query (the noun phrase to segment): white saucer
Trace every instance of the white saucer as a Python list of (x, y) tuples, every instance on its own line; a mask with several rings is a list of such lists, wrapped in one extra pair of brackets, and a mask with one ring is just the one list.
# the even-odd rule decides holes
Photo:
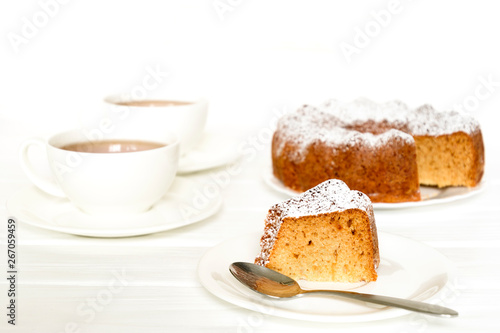
[[(229, 271), (229, 264), (238, 261), (253, 262), (255, 257), (260, 251), (259, 242), (261, 233), (252, 233), (228, 240), (210, 249), (199, 262), (198, 275), (202, 285), (214, 295), (232, 304), (268, 315), (319, 322), (362, 322), (386, 319), (406, 315), (411, 312), (400, 309), (369, 304), (322, 294), (310, 294), (304, 297), (284, 299), (271, 298), (254, 292), (235, 279)], [(333, 288), (353, 290), (357, 292), (390, 296), (434, 303), (446, 306), (451, 305), (440, 303), (440, 293), (453, 287), (455, 269), (451, 262), (436, 250), (413, 240), (394, 235), (378, 232), (381, 260), (378, 270), (378, 281), (359, 285), (349, 288), (338, 288), (338, 284)], [(317, 289), (333, 289), (331, 283), (317, 282), (308, 282), (306, 287), (304, 281), (298, 281), (302, 287)]]
[(71, 234), (98, 237), (121, 237), (134, 236), (154, 233), (174, 229), (201, 221), (215, 214), (221, 206), (222, 200), (219, 194), (207, 196), (203, 194), (198, 183), (182, 177), (176, 177), (168, 193), (147, 212), (135, 215), (111, 216), (93, 216), (80, 211), (67, 199), (56, 198), (45, 193), (32, 186), (22, 189), (14, 194), (7, 202), (7, 209), (10, 215), (14, 216), (22, 222), (37, 227)]
[(220, 133), (210, 132), (205, 132), (200, 143), (197, 147), (180, 158), (177, 174), (186, 174), (210, 169), (228, 164), (236, 160), (239, 156), (235, 140), (227, 136)]
[[(441, 204), (464, 199), (479, 193), (485, 188), (484, 179), (480, 184), (473, 188), (461, 187), (453, 187), (441, 188), (426, 186), (421, 186), (420, 188), (422, 201), (413, 202), (385, 203), (373, 203), (374, 209), (394, 209), (418, 207)], [(295, 191), (287, 187), (278, 179), (277, 179), (269, 168), (268, 170), (263, 176), (265, 183), (272, 188), (277, 191), (292, 197), (300, 194), (300, 192)]]

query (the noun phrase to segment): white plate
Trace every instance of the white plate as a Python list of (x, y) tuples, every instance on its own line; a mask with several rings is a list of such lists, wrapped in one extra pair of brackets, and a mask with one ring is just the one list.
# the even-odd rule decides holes
[(186, 174), (210, 169), (228, 164), (236, 160), (239, 156), (235, 140), (221, 133), (206, 132), (203, 136), (198, 146), (180, 158), (177, 174)]
[[(480, 184), (473, 188), (461, 187), (457, 187), (439, 188), (427, 186), (421, 186), (420, 188), (422, 200), (414, 202), (386, 203), (373, 203), (374, 209), (393, 209), (419, 207), (446, 203), (464, 199), (479, 193), (484, 189), (484, 179)], [(295, 191), (287, 187), (278, 179), (274, 175), (270, 169), (263, 176), (265, 183), (278, 192), (291, 196), (296, 196), (300, 194), (300, 192)]]
[[(201, 259), (198, 268), (198, 274), (203, 286), (217, 297), (241, 307), (273, 316), (320, 322), (361, 322), (392, 318), (405, 315), (410, 312), (401, 309), (386, 307), (325, 295), (310, 294), (301, 298), (275, 299), (256, 293), (240, 283), (232, 276), (228, 269), (230, 264), (237, 261), (253, 262), (256, 255), (260, 252), (259, 242), (261, 234), (253, 233), (226, 241), (209, 250)], [(449, 260), (435, 250), (415, 241), (386, 233), (378, 233), (381, 261), (378, 271), (378, 280), (360, 286), (356, 285), (349, 289), (359, 292), (390, 296), (434, 303), (439, 303), (439, 294), (452, 279), (453, 267)], [(332, 289), (330, 284), (308, 282), (307, 288)], [(304, 286), (303, 281), (298, 282)]]
[(32, 186), (22, 189), (14, 194), (7, 202), (7, 209), (10, 214), (24, 223), (42, 228), (71, 234), (98, 237), (121, 237), (134, 236), (155, 233), (181, 227), (201, 221), (215, 214), (220, 208), (222, 201), (220, 195), (211, 195), (207, 197), (199, 198), (203, 193), (199, 191), (200, 185), (194, 181), (184, 178), (176, 177), (168, 193), (147, 212), (135, 215), (113, 216), (93, 216), (85, 213), (76, 208), (68, 199), (57, 198), (44, 193)]

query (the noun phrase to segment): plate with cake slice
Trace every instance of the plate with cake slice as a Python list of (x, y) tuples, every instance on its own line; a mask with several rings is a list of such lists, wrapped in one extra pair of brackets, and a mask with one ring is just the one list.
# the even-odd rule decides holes
[(324, 294), (311, 294), (301, 297), (276, 299), (254, 292), (235, 279), (229, 271), (229, 264), (239, 261), (253, 262), (284, 274), (298, 281), (303, 289), (345, 290), (444, 304), (445, 299), (439, 295), (447, 288), (453, 288), (454, 267), (451, 262), (436, 250), (413, 240), (386, 233), (377, 233), (372, 203), (364, 193), (351, 190), (340, 180), (328, 180), (300, 195), (274, 205), (270, 208), (265, 219), (264, 232), (249, 233), (226, 241), (210, 249), (201, 259), (198, 268), (198, 275), (203, 286), (217, 297), (244, 308), (270, 315), (288, 318), (322, 322), (355, 322), (381, 320), (406, 315), (409, 311), (388, 307), (383, 307)]
[[(310, 294), (306, 296), (286, 299), (274, 299), (254, 292), (236, 280), (229, 271), (229, 264), (238, 261), (253, 262), (260, 251), (259, 242), (261, 235), (256, 232), (228, 240), (210, 249), (201, 259), (198, 268), (199, 279), (204, 287), (214, 295), (232, 304), (267, 315), (308, 321), (341, 323), (374, 321), (398, 317), (410, 314), (410, 312), (400, 309), (379, 306), (331, 296)], [(454, 290), (454, 268), (451, 262), (436, 250), (413, 240), (390, 234), (379, 233), (380, 264), (377, 270), (378, 278), (376, 282), (356, 283), (339, 283), (299, 281), (301, 287), (313, 289), (338, 289), (403, 298), (449, 306), (443, 294), (445, 290)]]

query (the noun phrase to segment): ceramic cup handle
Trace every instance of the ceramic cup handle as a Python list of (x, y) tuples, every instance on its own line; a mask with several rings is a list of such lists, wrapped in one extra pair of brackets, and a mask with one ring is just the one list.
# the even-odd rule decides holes
[(20, 150), (20, 163), (23, 170), (32, 183), (36, 186), (41, 190), (51, 195), (58, 197), (66, 197), (66, 196), (60, 187), (52, 180), (37, 173), (36, 169), (29, 157), (29, 149), (32, 147), (36, 147), (46, 152), (46, 144), (43, 140), (39, 139), (29, 139), (22, 143)]

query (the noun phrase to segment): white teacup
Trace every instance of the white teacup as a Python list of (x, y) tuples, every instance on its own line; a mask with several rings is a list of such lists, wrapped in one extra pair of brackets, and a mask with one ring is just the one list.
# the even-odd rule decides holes
[(107, 115), (111, 120), (114, 126), (114, 131), (127, 133), (132, 128), (148, 128), (158, 133), (162, 131), (166, 134), (172, 132), (176, 134), (180, 141), (180, 153), (183, 155), (189, 152), (199, 144), (202, 137), (208, 110), (208, 101), (204, 99), (182, 101), (161, 99), (157, 98), (151, 99), (134, 100), (127, 97), (111, 96), (104, 99), (106, 107)]
[[(80, 129), (54, 135), (47, 141), (39, 139), (31, 139), (24, 142), (20, 150), (21, 165), (28, 178), (41, 190), (51, 195), (69, 198), (74, 205), (89, 214), (132, 214), (146, 211), (166, 194), (174, 179), (177, 170), (179, 155), (179, 141), (174, 133), (166, 133), (160, 138), (145, 131), (131, 131), (126, 136), (113, 133), (98, 141), (89, 140), (84, 130)], [(31, 161), (29, 151), (31, 147), (46, 150), (48, 161), (55, 181), (40, 175)]]

